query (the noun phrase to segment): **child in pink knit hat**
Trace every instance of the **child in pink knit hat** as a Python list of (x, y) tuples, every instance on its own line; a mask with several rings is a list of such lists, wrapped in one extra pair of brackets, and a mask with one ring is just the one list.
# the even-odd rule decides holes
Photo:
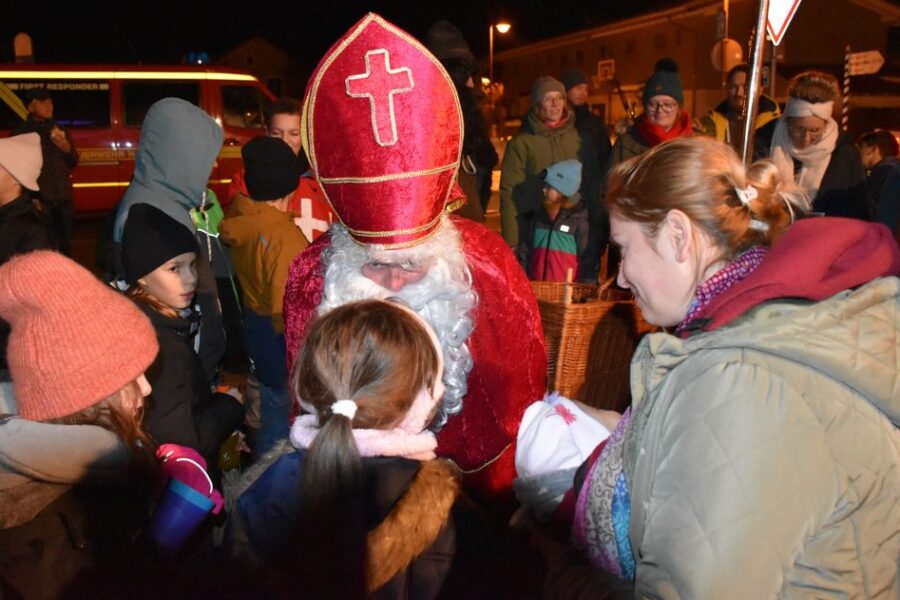
[(11, 324), (7, 353), (12, 382), (0, 383), (0, 558), (0, 582), (17, 597), (59, 597), (83, 569), (103, 567), (128, 556), (132, 538), (145, 521), (155, 479), (148, 469), (155, 465), (148, 440), (139, 425), (144, 396), (151, 391), (143, 374), (156, 355), (158, 346), (151, 323), (131, 302), (97, 280), (91, 273), (59, 253), (39, 251), (14, 257), (0, 268), (0, 317)]

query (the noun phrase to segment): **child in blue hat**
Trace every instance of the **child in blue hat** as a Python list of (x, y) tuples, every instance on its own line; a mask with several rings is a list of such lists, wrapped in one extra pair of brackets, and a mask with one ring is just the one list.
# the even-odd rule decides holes
[(531, 280), (546, 281), (566, 281), (567, 273), (570, 268), (574, 278), (579, 281), (591, 281), (595, 279), (589, 274), (590, 268), (585, 257), (588, 243), (589, 221), (588, 214), (580, 195), (582, 165), (580, 161), (572, 159), (554, 163), (542, 172), (544, 201), (541, 208), (530, 215), (530, 226), (520, 233), (520, 242), (517, 248), (518, 259)]

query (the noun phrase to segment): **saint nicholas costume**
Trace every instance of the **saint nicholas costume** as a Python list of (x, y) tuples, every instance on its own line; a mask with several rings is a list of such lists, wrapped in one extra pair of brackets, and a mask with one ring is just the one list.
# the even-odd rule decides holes
[[(544, 396), (546, 352), (537, 305), (526, 278), (503, 238), (479, 223), (447, 215), (463, 196), (455, 183), (463, 139), (462, 112), (452, 81), (438, 60), (411, 36), (375, 15), (369, 15), (335, 44), (319, 64), (310, 81), (304, 104), (302, 124), (305, 148), (322, 189), (342, 225), (355, 242), (381, 257), (395, 250), (414, 248), (449, 226), (457, 231), (476, 302), (468, 315), (474, 326), (466, 341), (472, 361), (461, 411), (452, 415), (438, 434), (438, 455), (453, 460), (468, 476), (468, 486), (490, 494), (509, 489), (514, 475), (514, 441), (525, 407)], [(294, 260), (285, 292), (284, 315), (289, 369), (293, 364), (308, 328), (326, 298), (325, 281), (329, 261), (342, 259), (329, 253), (335, 234), (332, 229)]]

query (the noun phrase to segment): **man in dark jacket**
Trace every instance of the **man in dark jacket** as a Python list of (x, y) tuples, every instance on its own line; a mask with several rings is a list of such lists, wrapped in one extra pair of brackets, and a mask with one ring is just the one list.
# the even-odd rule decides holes
[(41, 87), (27, 92), (25, 101), (29, 114), (26, 120), (12, 131), (13, 135), (34, 132), (40, 135), (43, 164), (38, 181), (40, 188), (40, 199), (49, 209), (58, 238), (61, 251), (69, 256), (74, 215), (70, 172), (78, 165), (78, 155), (73, 141), (67, 130), (61, 127), (53, 120), (54, 104), (49, 92)]
[(897, 235), (900, 216), (900, 167), (898, 142), (889, 131), (877, 130), (863, 135), (856, 141), (866, 173), (866, 186), (873, 204), (875, 220), (886, 225)]
[[(42, 159), (39, 135), (32, 133), (0, 139), (0, 266), (16, 255), (40, 249), (56, 249), (56, 237), (44, 215), (36, 209), (28, 190), (38, 191), (38, 176), (41, 171)], [(8, 323), (0, 319), (0, 381), (9, 381), (6, 358), (6, 347), (10, 329)]]
[(425, 41), (426, 46), (440, 61), (450, 76), (458, 95), (463, 113), (464, 125), (463, 156), (456, 181), (466, 196), (467, 203), (456, 211), (458, 215), (482, 222), (490, 199), (492, 172), (500, 160), (489, 136), (487, 127), (479, 105), (479, 101), (474, 82), (478, 64), (466, 41), (457, 27), (448, 21), (439, 21), (429, 28)]
[[(584, 71), (580, 69), (570, 69), (562, 74), (561, 80), (566, 89), (566, 94), (575, 116), (575, 128), (584, 136), (589, 137), (594, 145), (599, 165), (602, 170), (606, 168), (612, 147), (610, 141), (609, 133), (603, 120), (599, 117), (592, 113), (590, 105), (587, 101), (590, 90), (590, 80)], [(601, 174), (601, 179), (605, 179), (605, 170)]]

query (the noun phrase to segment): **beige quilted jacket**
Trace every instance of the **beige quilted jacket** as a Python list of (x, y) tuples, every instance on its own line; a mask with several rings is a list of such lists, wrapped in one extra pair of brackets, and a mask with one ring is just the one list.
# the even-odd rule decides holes
[(884, 278), (818, 303), (781, 300), (760, 305), (723, 329), (682, 340), (662, 333), (644, 338), (632, 362), (633, 416), (625, 447), (625, 468), (630, 486), (632, 512), (630, 536), (637, 563), (636, 596), (657, 598), (900, 598), (897, 572), (900, 555), (900, 441), (896, 427), (900, 420), (900, 279)]

